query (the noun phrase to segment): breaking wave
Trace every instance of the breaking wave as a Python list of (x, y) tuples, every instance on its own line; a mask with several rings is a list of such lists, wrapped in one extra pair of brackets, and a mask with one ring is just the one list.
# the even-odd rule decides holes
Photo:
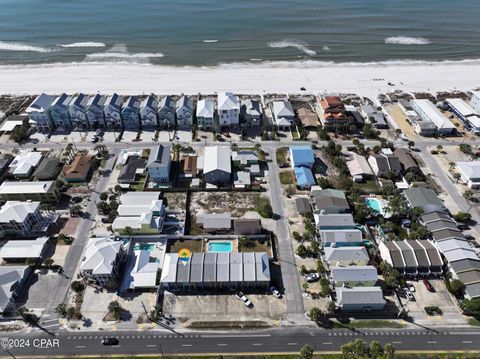
[(14, 42), (10, 42), (0, 41), (0, 50), (5, 51), (26, 51), (33, 52), (46, 53), (51, 52), (54, 50), (53, 49), (37, 46), (30, 45), (22, 43)]
[(71, 48), (84, 47), (82, 48), (91, 47), (106, 47), (106, 44), (101, 42), (75, 42), (77, 43), (64, 44), (58, 45), (65, 48)]
[(307, 54), (308, 55), (312, 56), (316, 55), (316, 51), (313, 50), (307, 47), (309, 45), (306, 43), (301, 41), (295, 40), (282, 40), (284, 41), (270, 42), (268, 45), (269, 47), (274, 48), (284, 48), (293, 47)]
[(427, 38), (419, 37), (409, 37), (399, 36), (397, 37), (388, 37), (384, 40), (386, 44), (409, 45), (426, 45), (432, 43)]
[(129, 53), (126, 45), (120, 44), (116, 45), (104, 52), (97, 53), (87, 54), (85, 60), (87, 62), (100, 62), (123, 63), (150, 64), (150, 59), (155, 58), (160, 58), (165, 56), (161, 53)]

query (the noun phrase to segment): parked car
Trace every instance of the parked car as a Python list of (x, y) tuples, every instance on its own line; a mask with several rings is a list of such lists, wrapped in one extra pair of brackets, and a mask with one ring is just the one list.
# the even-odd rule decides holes
[(247, 307), (251, 307), (253, 304), (246, 296), (243, 292), (239, 291), (241, 292), (237, 292), (236, 295), (237, 299), (241, 300)]
[(408, 289), (412, 292), (415, 292), (416, 290), (413, 284), (414, 283), (408, 282), (406, 284)]
[(106, 338), (102, 339), (102, 344), (105, 345), (118, 345), (119, 342), (117, 338), (109, 337), (111, 338)]
[(318, 273), (307, 273), (303, 274), (304, 279), (308, 282), (313, 282), (319, 279), (320, 277)]
[(277, 298), (282, 298), (282, 296), (280, 292), (273, 286), (272, 285), (269, 289), (272, 294)]
[(409, 301), (414, 301), (415, 299), (411, 291), (407, 288), (403, 288), (404, 293), (406, 297)]
[(429, 292), (435, 292), (435, 290), (432, 284), (426, 279), (424, 279), (423, 282), (426, 288)]

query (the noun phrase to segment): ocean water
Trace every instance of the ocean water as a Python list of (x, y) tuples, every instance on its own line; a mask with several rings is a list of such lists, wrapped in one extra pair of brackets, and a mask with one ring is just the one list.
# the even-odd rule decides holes
[(480, 58), (480, 0), (290, 0), (168, 0), (139, 0), (135, 1), (117, 0), (0, 0), (0, 64), (24, 64), (86, 62), (112, 62), (188, 66), (215, 66), (235, 63), (290, 62), (296, 64), (363, 63), (396, 61), (453, 61)]

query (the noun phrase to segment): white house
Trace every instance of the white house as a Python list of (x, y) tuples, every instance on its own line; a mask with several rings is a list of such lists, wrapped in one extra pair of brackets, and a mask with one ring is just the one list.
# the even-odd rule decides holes
[(54, 102), (54, 97), (41, 93), (30, 105), (26, 111), (29, 117), (29, 121), (31, 125), (41, 132), (50, 132), (52, 129), (52, 124), (49, 112), (50, 105)]
[(450, 120), (442, 114), (432, 102), (427, 99), (416, 99), (411, 101), (412, 107), (424, 121), (430, 121), (434, 123), (437, 129), (437, 132), (442, 135), (447, 135), (456, 132), (456, 128)]
[(196, 114), (197, 124), (200, 129), (213, 129), (214, 125), (215, 106), (213, 101), (208, 99), (204, 99), (197, 102)]
[(19, 178), (29, 178), (33, 171), (39, 164), (43, 157), (42, 152), (34, 152), (26, 150), (21, 150), (18, 154), (12, 161), (9, 165), (9, 169), (10, 173)]
[(145, 128), (150, 127), (155, 127), (158, 125), (157, 116), (158, 101), (154, 96), (150, 95), (140, 104), (140, 118), (141, 126)]
[(155, 182), (164, 186), (168, 186), (170, 179), (171, 157), (171, 145), (155, 145), (151, 150), (147, 163), (147, 169), (149, 176), (149, 180)]
[(7, 201), (0, 209), (0, 235), (4, 236), (6, 234), (24, 237), (32, 235), (35, 231), (36, 226), (43, 220), (40, 210), (40, 202), (22, 201)]
[(186, 96), (182, 96), (176, 103), (176, 109), (177, 123), (178, 127), (183, 128), (191, 128), (193, 124), (193, 102), (190, 98)]
[(456, 168), (461, 177), (462, 181), (467, 184), (468, 188), (476, 189), (480, 188), (480, 161), (472, 161), (468, 162), (456, 162)]
[(105, 96), (97, 94), (93, 96), (88, 100), (86, 108), (86, 115), (90, 128), (95, 129), (100, 128), (104, 128), (105, 126), (104, 106), (107, 98)]
[(124, 101), (123, 97), (115, 93), (113, 95), (109, 96), (106, 100), (104, 104), (104, 111), (105, 121), (106, 127), (112, 129), (119, 129), (123, 127), (121, 113), (122, 109), (122, 105)]
[(89, 103), (89, 98), (83, 94), (79, 94), (73, 98), (69, 105), (68, 111), (70, 116), (70, 120), (74, 129), (88, 129), (89, 125), (86, 112), (88, 101)]
[(472, 92), (472, 96), (469, 103), (470, 106), (479, 113), (480, 113), (480, 91), (470, 91)]
[(167, 95), (167, 96), (163, 97), (159, 104), (158, 109), (158, 117), (159, 125), (164, 128), (169, 128), (173, 129), (175, 126), (175, 120), (176, 102), (171, 96)]
[(205, 146), (203, 173), (205, 182), (210, 183), (216, 185), (226, 185), (230, 183), (232, 170), (231, 167), (231, 151), (229, 147), (225, 146)]
[(463, 99), (459, 98), (449, 98), (444, 100), (451, 110), (455, 115), (458, 118), (474, 133), (478, 135), (480, 134), (480, 116), (479, 112), (467, 104)]
[(70, 130), (72, 126), (70, 121), (69, 110), (69, 106), (72, 98), (64, 93), (57, 97), (52, 103), (50, 107), (50, 116), (52, 120), (54, 126), (57, 130), (64, 131)]
[(239, 97), (230, 92), (220, 92), (218, 95), (218, 119), (220, 127), (226, 126), (227, 127), (233, 126), (234, 127), (239, 125), (240, 103)]
[(288, 131), (293, 123), (295, 119), (295, 114), (292, 106), (289, 101), (274, 101), (273, 104), (272, 111), (274, 120), (274, 124), (279, 128), (277, 129), (284, 131)]
[(140, 124), (140, 106), (141, 104), (137, 97), (131, 95), (124, 104), (121, 111), (123, 126), (126, 129), (135, 130), (139, 128)]

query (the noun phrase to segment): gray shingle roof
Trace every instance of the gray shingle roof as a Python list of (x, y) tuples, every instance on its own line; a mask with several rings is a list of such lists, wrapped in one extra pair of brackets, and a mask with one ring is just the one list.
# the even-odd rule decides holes
[(171, 159), (170, 157), (171, 149), (171, 145), (155, 145), (151, 150), (147, 163), (147, 167), (167, 167)]
[(449, 264), (453, 271), (457, 273), (470, 270), (473, 269), (480, 270), (480, 260), (468, 259), (463, 259)]

